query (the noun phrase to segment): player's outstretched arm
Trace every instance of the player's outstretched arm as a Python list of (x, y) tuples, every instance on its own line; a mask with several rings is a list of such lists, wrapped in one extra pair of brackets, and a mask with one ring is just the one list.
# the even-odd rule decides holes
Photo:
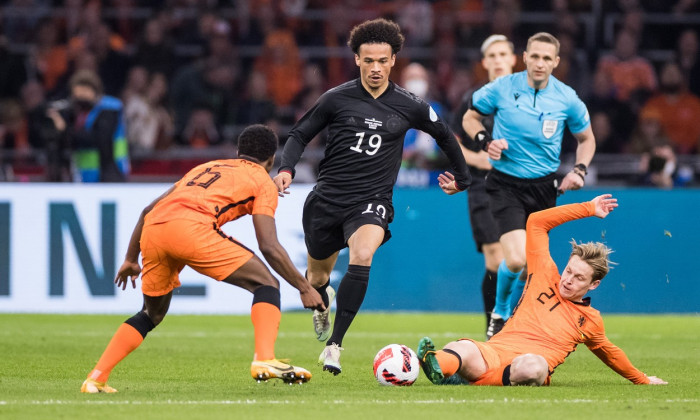
[(118, 288), (125, 290), (129, 280), (132, 282), (132, 289), (136, 287), (135, 282), (141, 272), (141, 268), (138, 262), (138, 258), (140, 253), (140, 240), (144, 223), (145, 217), (155, 206), (161, 200), (173, 191), (176, 186), (173, 186), (142, 210), (136, 225), (132, 233), (123, 264), (118, 271), (114, 281)]
[(302, 302), (304, 307), (310, 309), (325, 310), (322, 298), (305, 277), (301, 275), (293, 264), (287, 252), (279, 242), (277, 235), (275, 220), (272, 216), (255, 214), (252, 217), (259, 248), (265, 259), (275, 271), (300, 292)]

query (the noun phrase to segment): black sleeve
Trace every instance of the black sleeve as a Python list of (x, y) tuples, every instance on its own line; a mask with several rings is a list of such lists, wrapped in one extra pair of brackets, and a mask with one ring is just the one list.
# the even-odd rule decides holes
[(331, 110), (331, 105), (330, 96), (327, 91), (316, 103), (295, 125), (290, 132), (283, 150), (279, 171), (286, 170), (291, 171), (293, 178), (295, 173), (294, 167), (300, 159), (307, 144), (322, 130), (327, 126), (330, 120)]
[(417, 123), (416, 128), (429, 134), (435, 139), (437, 144), (447, 157), (453, 170), (457, 186), (462, 190), (466, 190), (471, 184), (471, 175), (463, 154), (454, 133), (450, 129), (445, 121), (439, 118), (433, 109), (426, 102), (421, 102), (416, 114), (415, 119)]
[(457, 136), (463, 146), (472, 151), (477, 152), (481, 150), (479, 146), (465, 131), (462, 123), (464, 114), (471, 108), (473, 90), (465, 94), (460, 104), (452, 118), (451, 127), (454, 132)]

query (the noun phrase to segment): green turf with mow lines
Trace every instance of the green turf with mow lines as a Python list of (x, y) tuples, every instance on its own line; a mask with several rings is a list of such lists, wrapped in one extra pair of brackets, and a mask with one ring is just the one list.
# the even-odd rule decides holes
[(336, 377), (320, 370), (315, 362), (323, 346), (312, 335), (310, 313), (283, 313), (276, 356), (292, 359), (294, 363), (307, 368), (315, 375), (309, 384), (290, 386), (277, 381), (258, 384), (249, 377), (249, 365), (253, 351), (253, 329), (248, 316), (197, 316), (171, 315), (149, 335), (144, 344), (113, 371), (109, 383), (120, 391), (116, 394), (85, 395), (78, 392), (81, 382), (99, 357), (114, 331), (128, 315), (116, 316), (0, 314), (0, 419), (90, 418), (102, 420), (156, 418), (210, 419), (247, 418), (321, 419), (504, 418), (597, 418), (700, 419), (700, 316), (610, 316), (605, 317), (609, 339), (624, 349), (637, 368), (670, 381), (669, 386), (634, 386), (610, 370), (582, 345), (555, 373), (551, 388), (507, 387), (434, 386), (422, 375), (412, 387), (385, 387), (378, 385), (372, 374), (372, 360), (377, 350), (389, 343), (404, 343), (415, 349), (418, 339), (428, 334), (438, 346), (458, 337), (483, 338), (484, 321), (480, 314), (398, 314), (360, 313), (346, 338), (342, 359), (343, 373)]

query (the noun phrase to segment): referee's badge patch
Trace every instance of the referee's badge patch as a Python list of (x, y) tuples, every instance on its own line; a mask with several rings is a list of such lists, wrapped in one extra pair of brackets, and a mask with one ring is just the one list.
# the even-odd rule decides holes
[(552, 137), (556, 131), (558, 125), (558, 121), (554, 120), (544, 120), (543, 123), (542, 128), (542, 132), (544, 136), (544, 137), (548, 139)]

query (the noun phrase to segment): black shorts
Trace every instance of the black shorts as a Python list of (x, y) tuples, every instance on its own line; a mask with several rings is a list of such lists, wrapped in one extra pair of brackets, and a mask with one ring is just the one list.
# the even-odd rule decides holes
[(525, 229), (528, 216), (532, 213), (556, 206), (557, 190), (558, 184), (555, 172), (540, 178), (530, 179), (516, 178), (492, 169), (486, 178), (486, 190), (489, 196), (492, 211), (498, 227), (499, 237), (505, 233), (520, 229)]
[(391, 234), (388, 228), (394, 217), (394, 210), (392, 204), (387, 200), (378, 199), (372, 200), (353, 206), (341, 206), (324, 201), (313, 190), (308, 196), (304, 204), (302, 221), (305, 237), (305, 241), (309, 255), (316, 260), (324, 260), (347, 246), (347, 242), (354, 232), (360, 227), (368, 224), (381, 226), (386, 232), (382, 244), (390, 239)]
[(472, 171), (472, 183), (467, 193), (469, 214), (473, 237), (479, 252), (483, 252), (483, 244), (497, 243), (499, 240), (499, 230), (491, 209), (490, 200), (485, 187), (485, 171)]

